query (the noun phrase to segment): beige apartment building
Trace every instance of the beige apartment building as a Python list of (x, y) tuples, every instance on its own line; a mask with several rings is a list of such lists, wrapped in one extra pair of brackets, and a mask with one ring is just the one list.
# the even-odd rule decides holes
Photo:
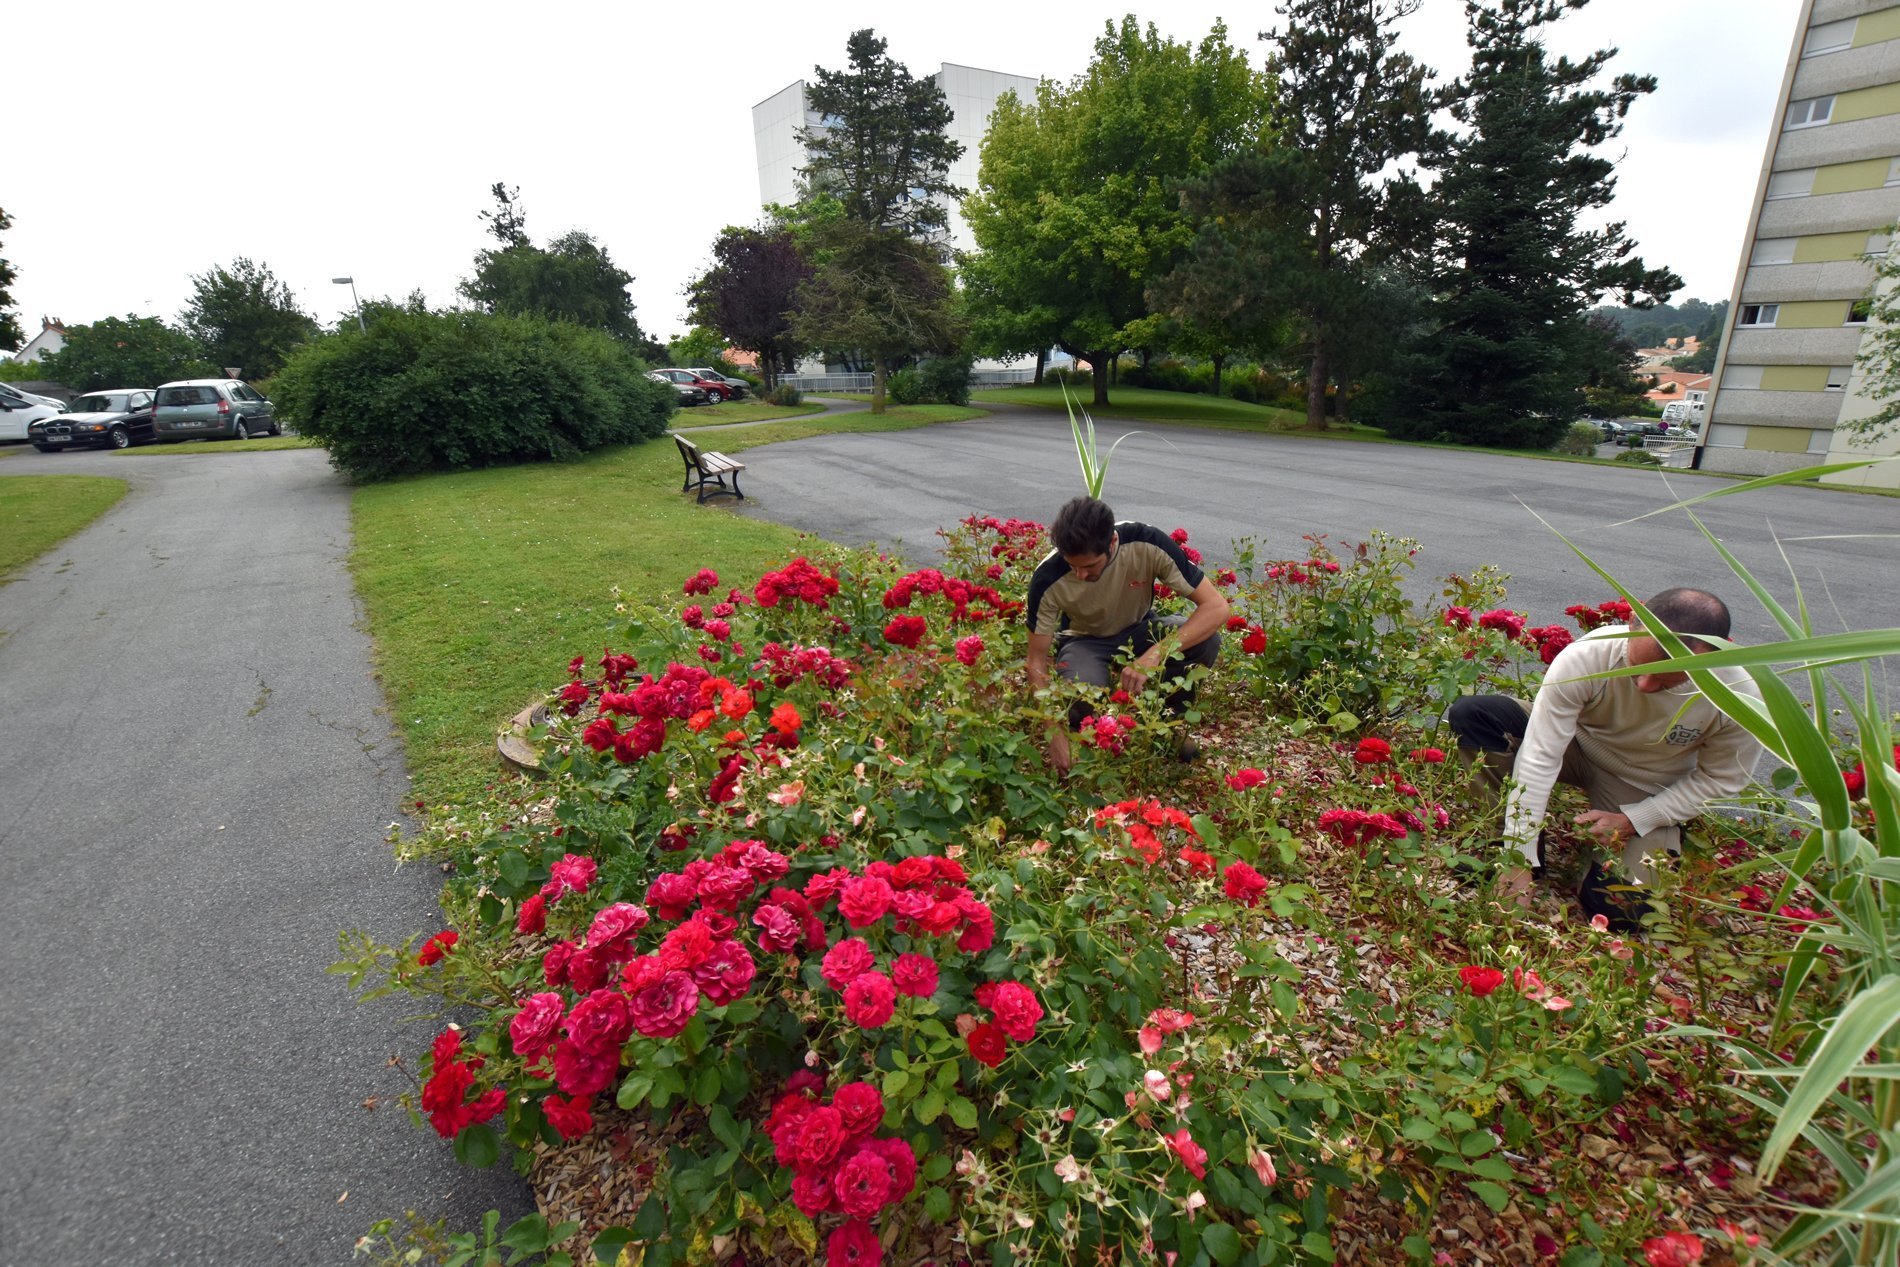
[[(1741, 258), (1697, 459), (1702, 469), (1753, 474), (1773, 473), (1831, 460), (1900, 451), (1895, 436), (1876, 446), (1852, 445), (1839, 425), (1877, 411), (1855, 363), (1869, 324), (1875, 262), (1891, 247), (1890, 229), (1900, 217), (1900, 4), (1892, 0), (1804, 0)], [(1900, 462), (1844, 476), (1839, 482), (1900, 487)]]

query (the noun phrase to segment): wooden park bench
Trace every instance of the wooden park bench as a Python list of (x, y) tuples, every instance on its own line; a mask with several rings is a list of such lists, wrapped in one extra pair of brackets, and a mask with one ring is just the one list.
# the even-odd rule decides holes
[[(701, 450), (695, 443), (675, 432), (673, 436), (685, 466), (685, 480), (682, 486), (682, 492), (698, 489), (698, 501), (703, 504), (709, 496), (727, 495), (743, 500), (745, 496), (739, 488), (738, 474), (745, 469), (744, 464), (721, 453)], [(731, 475), (731, 486), (727, 485), (726, 478)]]

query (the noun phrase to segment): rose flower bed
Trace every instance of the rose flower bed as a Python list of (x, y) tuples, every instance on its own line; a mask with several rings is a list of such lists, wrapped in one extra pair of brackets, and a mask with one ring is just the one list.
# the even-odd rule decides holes
[[(1419, 610), (1399, 592), (1418, 547), (1392, 538), (1270, 561), (1250, 542), (1217, 577), (1237, 612), (1197, 730), (1210, 755), (1182, 768), (1152, 697), (1104, 696), (1067, 780), (1043, 767), (1040, 738), (1072, 697), (1024, 698), (1019, 596), (1045, 546), (1039, 525), (972, 518), (948, 535), (944, 571), (843, 552), (803, 558), (738, 587), (705, 568), (685, 580), (680, 606), (632, 612), (615, 647), (575, 656), (551, 696), (544, 782), (507, 788), (493, 805), (439, 808), (404, 852), (449, 862), (448, 927), (394, 947), (346, 934), (344, 969), (369, 996), (397, 990), (435, 996), (452, 1017), (421, 1058), (413, 1111), (470, 1162), (551, 1175), (578, 1148), (619, 1177), (595, 1206), (543, 1194), (547, 1224), (515, 1248), (643, 1263), (1122, 1262), (1723, 1262), (1744, 1254), (1770, 1195), (1746, 1173), (1760, 1128), (1725, 1097), (1712, 1048), (1658, 1037), (1687, 1018), (1767, 1039), (1769, 979), (1791, 940), (1785, 920), (1755, 912), (1731, 872), (1761, 866), (1760, 851), (1724, 823), (1663, 878), (1646, 938), (1611, 940), (1552, 889), (1528, 912), (1488, 900), (1496, 811), (1433, 727), (1448, 698), (1475, 687), (1527, 694), (1569, 632), (1505, 609), (1501, 576), (1448, 578), (1443, 603)], [(1580, 629), (1623, 615), (1613, 601), (1570, 610)]]

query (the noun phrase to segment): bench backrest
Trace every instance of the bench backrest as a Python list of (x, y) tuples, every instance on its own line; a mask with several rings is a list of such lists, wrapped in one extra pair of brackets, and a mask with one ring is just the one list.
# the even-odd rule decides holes
[(673, 437), (684, 460), (690, 465), (697, 466), (699, 462), (700, 452), (695, 443), (684, 437), (674, 433)]

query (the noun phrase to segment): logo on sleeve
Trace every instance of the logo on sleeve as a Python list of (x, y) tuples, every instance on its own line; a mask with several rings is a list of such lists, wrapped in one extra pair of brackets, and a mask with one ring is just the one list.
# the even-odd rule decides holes
[(1664, 736), (1664, 742), (1672, 745), (1683, 746), (1695, 743), (1702, 737), (1703, 733), (1701, 729), (1678, 724)]

